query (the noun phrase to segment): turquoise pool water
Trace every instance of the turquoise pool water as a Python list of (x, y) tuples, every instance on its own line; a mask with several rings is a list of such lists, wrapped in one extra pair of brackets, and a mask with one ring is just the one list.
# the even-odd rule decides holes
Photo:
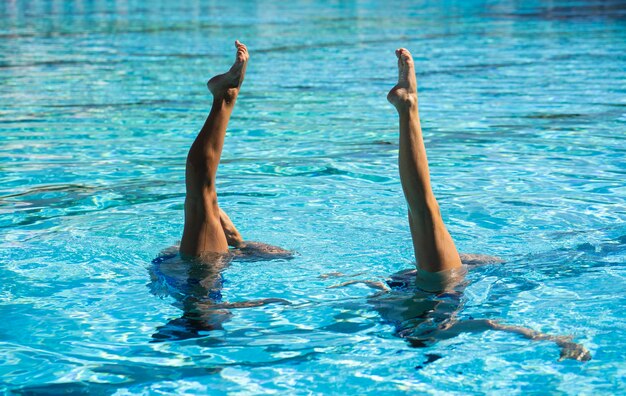
[[(451, 394), (487, 392), (577, 394), (625, 392), (626, 307), (626, 7), (622, 1), (231, 2), (151, 1), (4, 1), (0, 3), (0, 278), (0, 390), (27, 394), (52, 393), (323, 394)], [(459, 316), (492, 319), (554, 334), (571, 335), (593, 353), (591, 362), (559, 361), (555, 345), (492, 331), (458, 336), (426, 348), (412, 348), (369, 302), (374, 291), (362, 285), (328, 289), (347, 279), (381, 280), (414, 264), (397, 167), (397, 120), (385, 97), (396, 76), (394, 48), (410, 47), (417, 61), (421, 111), (434, 186), (446, 221), (460, 251), (501, 256), (507, 263), (472, 270)], [(210, 106), (205, 80), (230, 65), (235, 37), (248, 44), (252, 61), (232, 121), (218, 175), (220, 202), (246, 238), (297, 250), (294, 260), (234, 262), (223, 271), (222, 301), (233, 302), (280, 297), (291, 303), (231, 310), (221, 329), (185, 339), (154, 342), (153, 334), (182, 313), (172, 297), (159, 298), (150, 292), (150, 261), (182, 235), (185, 154)], [(351, 278), (320, 278), (331, 271), (357, 275)]]

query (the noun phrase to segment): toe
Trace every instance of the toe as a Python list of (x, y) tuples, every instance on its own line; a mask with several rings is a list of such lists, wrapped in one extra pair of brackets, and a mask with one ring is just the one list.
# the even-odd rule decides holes
[(237, 39), (235, 43), (237, 47), (237, 60), (240, 61), (246, 61), (249, 57), (248, 51), (246, 46), (242, 43), (239, 41)]
[(404, 62), (408, 63), (412, 62), (412, 56), (410, 52), (406, 49), (403, 48), (401, 51), (401, 58), (402, 58)]

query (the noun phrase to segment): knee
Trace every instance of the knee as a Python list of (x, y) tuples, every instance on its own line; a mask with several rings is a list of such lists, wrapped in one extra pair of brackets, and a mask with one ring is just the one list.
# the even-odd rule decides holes
[(185, 201), (185, 209), (193, 216), (198, 216), (206, 218), (216, 218), (219, 222), (220, 215), (217, 194), (213, 189), (204, 188), (201, 194), (197, 195), (187, 194)]
[(207, 185), (203, 193), (203, 200), (204, 206), (209, 213), (213, 216), (217, 217), (219, 219), (220, 215), (218, 201), (217, 194), (214, 188), (212, 188)]

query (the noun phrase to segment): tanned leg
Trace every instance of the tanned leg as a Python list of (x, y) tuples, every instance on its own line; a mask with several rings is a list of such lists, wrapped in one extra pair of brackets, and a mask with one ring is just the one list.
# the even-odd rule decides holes
[(397, 109), (399, 116), (400, 131), (399, 144), (399, 167), (402, 186), (409, 209), (409, 221), (416, 259), (419, 267), (427, 272), (435, 272), (460, 268), (461, 261), (454, 243), (442, 220), (438, 204), (431, 188), (428, 164), (420, 123), (418, 108), (417, 87), (413, 58), (407, 49), (400, 49), (395, 52), (398, 59), (399, 76), (397, 85), (390, 91), (387, 98)]
[(236, 248), (241, 247), (245, 244), (241, 235), (227, 214), (220, 208), (220, 220), (228, 245)]
[(180, 252), (183, 256), (196, 257), (204, 253), (223, 253), (228, 251), (228, 242), (220, 218), (220, 213), (215, 186), (215, 179), (224, 141), (227, 125), (234, 107), (244, 76), (249, 55), (246, 46), (236, 40), (235, 44), (237, 49), (235, 62), (228, 72), (214, 77), (208, 83), (208, 87), (213, 95), (213, 104), (209, 115), (203, 127), (190, 148), (187, 159), (186, 166), (185, 224), (180, 248)]

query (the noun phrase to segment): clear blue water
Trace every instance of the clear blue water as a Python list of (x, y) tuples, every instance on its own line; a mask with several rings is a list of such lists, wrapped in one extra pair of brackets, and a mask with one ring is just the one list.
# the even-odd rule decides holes
[[(392, 394), (489, 392), (577, 394), (625, 392), (626, 326), (626, 7), (622, 1), (505, 1), (339, 2), (1, 1), (0, 7), (0, 316), (0, 390), (21, 392), (160, 393)], [(549, 342), (530, 342), (514, 335), (495, 332), (462, 335), (425, 348), (411, 348), (367, 301), (374, 291), (362, 285), (328, 289), (343, 279), (319, 278), (323, 274), (336, 271), (378, 281), (414, 263), (397, 168), (397, 121), (384, 96), (396, 77), (393, 49), (406, 45), (416, 55), (421, 111), (434, 186), (446, 222), (461, 251), (497, 255), (507, 263), (472, 270), (460, 316), (493, 319), (554, 334), (572, 335), (594, 354), (591, 362), (557, 361), (558, 349)], [(234, 302), (262, 298), (284, 298), (292, 304), (233, 309), (222, 329), (181, 341), (151, 342), (158, 329), (182, 314), (172, 297), (159, 298), (148, 290), (150, 261), (181, 238), (184, 191), (184, 157), (211, 104), (204, 81), (230, 65), (235, 37), (249, 44), (251, 56), (248, 74), (231, 123), (218, 176), (220, 202), (246, 238), (294, 249), (299, 254), (292, 261), (233, 262), (224, 272), (223, 301)]]

